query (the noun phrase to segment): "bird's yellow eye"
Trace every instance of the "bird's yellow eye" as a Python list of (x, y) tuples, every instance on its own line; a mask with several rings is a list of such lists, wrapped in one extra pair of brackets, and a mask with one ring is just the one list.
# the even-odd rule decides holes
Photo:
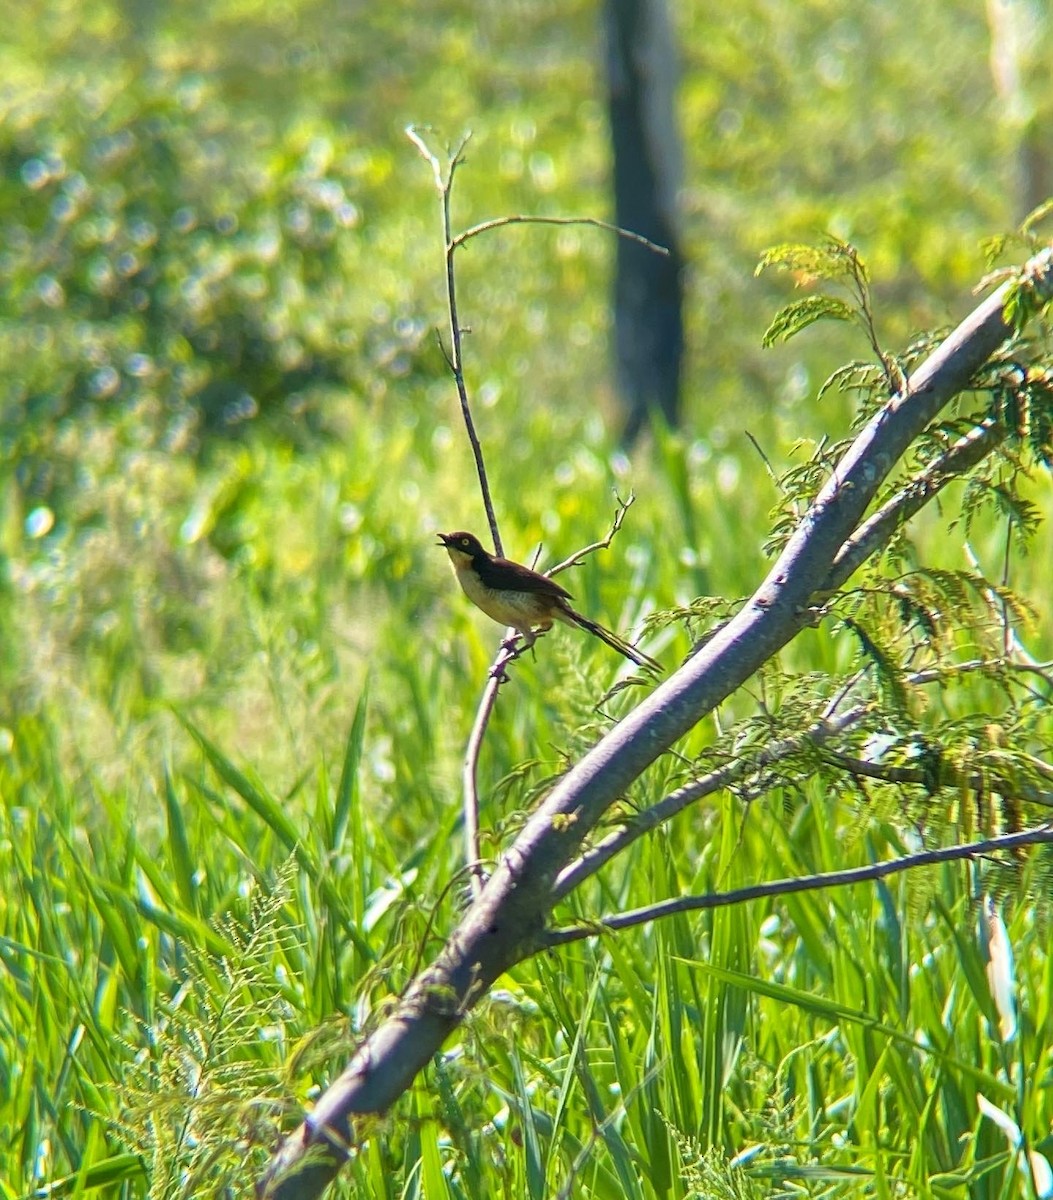
[(467, 547), (470, 543), (468, 538), (464, 536), (461, 540), (462, 546)]

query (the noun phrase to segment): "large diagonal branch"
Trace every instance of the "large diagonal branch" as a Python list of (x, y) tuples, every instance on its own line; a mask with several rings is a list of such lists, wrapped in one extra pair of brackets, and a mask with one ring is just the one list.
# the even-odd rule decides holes
[[(279, 1149), (260, 1188), (266, 1195), (286, 1200), (316, 1197), (339, 1170), (354, 1145), (354, 1118), (384, 1112), (407, 1088), (461, 1020), (506, 970), (541, 947), (554, 895), (553, 882), (606, 811), (650, 764), (736, 689), (809, 623), (812, 594), (829, 578), (840, 551), (858, 527), (878, 488), (913, 441), (951, 398), (964, 387), (1011, 331), (1002, 315), (1008, 283), (981, 304), (914, 374), (904, 392), (893, 397), (865, 428), (839, 462), (768, 575), (743, 609), (677, 672), (607, 734), (553, 788), (519, 835), (432, 965), (413, 982), (395, 1011), (368, 1036), (340, 1077), (325, 1092), (310, 1115)], [(1026, 265), (1031, 285), (1043, 300), (1053, 294), (1051, 255), (1047, 250)]]

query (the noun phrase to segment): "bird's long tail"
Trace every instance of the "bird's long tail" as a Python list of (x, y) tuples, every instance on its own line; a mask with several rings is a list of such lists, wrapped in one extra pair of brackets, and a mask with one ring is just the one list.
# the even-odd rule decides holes
[(612, 648), (641, 667), (647, 667), (657, 672), (662, 672), (663, 668), (656, 660), (648, 656), (613, 632), (577, 612), (569, 604), (560, 610), (560, 616), (568, 623), (572, 623), (590, 632)]

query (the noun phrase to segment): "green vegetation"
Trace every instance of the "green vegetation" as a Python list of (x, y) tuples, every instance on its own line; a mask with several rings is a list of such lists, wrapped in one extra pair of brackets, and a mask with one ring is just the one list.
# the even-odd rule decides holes
[[(275, 1146), (441, 940), (463, 905), (459, 766), (496, 630), (469, 610), (433, 542), (436, 528), (484, 531), (455, 394), (433, 335), (444, 324), (439, 224), (429, 173), (402, 127), (431, 121), (442, 140), (473, 128), (468, 165), (458, 174), (454, 219), (462, 226), (511, 212), (607, 216), (604, 126), (593, 5), (529, 2), (366, 5), (360, 13), (328, 0), (173, 5), (57, 0), (8, 12), (0, 51), (0, 1195), (182, 1196), (243, 1192)], [(982, 5), (763, 4), (744, 0), (734, 16), (680, 16), (687, 171), (685, 244), (692, 262), (685, 430), (659, 436), (630, 462), (616, 454), (605, 348), (610, 243), (588, 228), (510, 228), (473, 242), (458, 260), (467, 371), (508, 553), (526, 558), (542, 540), (549, 561), (605, 534), (618, 492), (637, 496), (622, 533), (566, 581), (583, 608), (623, 632), (703, 596), (734, 602), (766, 569), (765, 549), (873, 397), (822, 382), (847, 359), (878, 364), (859, 326), (824, 322), (778, 348), (761, 348), (775, 313), (791, 298), (786, 277), (753, 269), (771, 244), (818, 240), (824, 228), (859, 246), (871, 272), (878, 343), (899, 356), (923, 329), (947, 326), (986, 267), (980, 239), (1013, 226), (1012, 127), (998, 121)], [(373, 1197), (976, 1197), (1027, 1195), (1004, 1133), (978, 1111), (977, 1092), (1011, 1115), (1033, 1145), (1052, 1156), (1053, 995), (1047, 857), (943, 867), (840, 890), (680, 918), (578, 946), (521, 966), (472, 1015), (447, 1051), (367, 1133), (336, 1192)], [(734, 740), (739, 753), (796, 729), (859, 666), (890, 707), (930, 619), (939, 655), (967, 657), (1003, 631), (981, 592), (939, 572), (982, 571), (1033, 610), (1016, 627), (1036, 660), (1053, 659), (1053, 484), (1023, 438), (912, 524), (888, 558), (745, 694), (659, 763), (627, 803), (648, 804)], [(988, 831), (997, 815), (982, 795), (880, 783), (834, 783), (821, 762), (797, 762), (777, 787), (689, 808), (562, 906), (559, 919), (894, 857), (921, 839), (948, 842)], [(619, 663), (593, 639), (558, 630), (523, 660), (499, 700), (481, 760), (485, 854), (496, 855), (521, 825), (538, 793), (633, 700), (633, 688), (593, 707)], [(1050, 760), (1049, 677), (1018, 684), (980, 674), (911, 696), (893, 750), (912, 761), (912, 730), (934, 738), (947, 765), (993, 762), (997, 751), (1030, 783), (1027, 756)], [(1004, 897), (1021, 1028), (1002, 1041), (980, 953), (979, 895)], [(722, 610), (703, 601), (693, 621), (658, 619), (647, 648), (672, 667)], [(895, 613), (887, 580), (920, 564), (933, 571)], [(967, 428), (992, 398), (973, 394), (948, 418)], [(794, 469), (785, 494), (765, 473), (749, 431), (776, 469)]]

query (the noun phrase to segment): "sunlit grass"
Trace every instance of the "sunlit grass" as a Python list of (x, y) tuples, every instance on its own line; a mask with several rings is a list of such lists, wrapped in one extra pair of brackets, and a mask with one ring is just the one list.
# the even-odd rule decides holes
[[(354, 495), (354, 472), (332, 456), (296, 463), (261, 447), (254, 452), (243, 544), (260, 550), (233, 564), (178, 541), (191, 496), (147, 517), (155, 534), (138, 542), (122, 567), (70, 533), (59, 579), (78, 596), (21, 580), (40, 656), (23, 655), (22, 715), (11, 714), (3, 759), (4, 1063), (12, 1086), (3, 1126), (15, 1194), (83, 1168), (81, 1187), (109, 1172), (133, 1195), (145, 1179), (121, 1132), (129, 1071), (148, 1047), (193, 1034), (185, 1013), (221, 1004), (240, 957), (225, 922), (247, 919), (255, 897), (281, 892), (265, 957), (235, 997), (263, 1109), (247, 1114), (240, 1094), (198, 1112), (202, 1135), (252, 1147), (247, 1162), (262, 1163), (286, 1105), (310, 1101), (374, 1011), (379, 1014), (456, 919), (461, 893), (444, 889), (460, 865), (458, 776), (464, 736), (497, 631), (466, 609), (432, 540), (398, 501), (340, 535), (338, 496)], [(747, 1196), (777, 1185), (834, 1197), (907, 1180), (922, 1195), (998, 1195), (1007, 1161), (1004, 1137), (975, 1120), (975, 1092), (1020, 1111), (1020, 1126), (1042, 1133), (1040, 1093), (1010, 1081), (1049, 1054), (1048, 939), (1024, 911), (1012, 923), (1022, 1009), (1035, 1015), (1008, 1058), (993, 1033), (978, 955), (972, 869), (950, 868), (923, 877), (690, 918), (559, 952), (518, 968), (376, 1133), (348, 1176), (373, 1196), (396, 1195), (418, 1172), (456, 1195), (685, 1195), (681, 1157), (720, 1152), (707, 1166)], [(618, 861), (566, 908), (588, 916), (671, 895), (862, 863), (903, 850), (892, 827), (865, 825), (856, 799), (815, 793), (744, 810), (731, 798), (690, 810)], [(524, 819), (531, 789), (604, 724), (590, 704), (619, 668), (603, 649), (561, 631), (543, 641), (503, 692), (482, 764), (487, 850), (495, 854)], [(615, 547), (575, 575), (574, 589), (608, 620), (685, 597), (684, 565), (663, 549), (687, 540), (668, 524), (663, 478), (642, 458), (633, 479), (639, 498)], [(696, 491), (685, 480), (683, 498), (704, 532), (718, 526), (744, 546), (763, 528), (729, 487)], [(741, 594), (752, 580), (741, 560), (715, 553), (705, 569), (713, 593)], [(579, 501), (573, 525), (596, 534), (609, 519), (610, 497), (599, 479)], [(194, 1089), (161, 1072), (155, 1105), (172, 1118)], [(179, 591), (160, 587), (173, 558), (201, 564)], [(406, 463), (396, 439), (387, 468), (375, 456), (370, 471), (396, 479)], [(301, 548), (269, 543), (271, 530), (295, 529)], [(662, 654), (672, 666), (687, 643), (674, 633)], [(493, 785), (527, 759), (537, 764), (496, 792)], [(224, 1151), (209, 1169), (235, 1169)], [(215, 967), (187, 971), (204, 954)]]

